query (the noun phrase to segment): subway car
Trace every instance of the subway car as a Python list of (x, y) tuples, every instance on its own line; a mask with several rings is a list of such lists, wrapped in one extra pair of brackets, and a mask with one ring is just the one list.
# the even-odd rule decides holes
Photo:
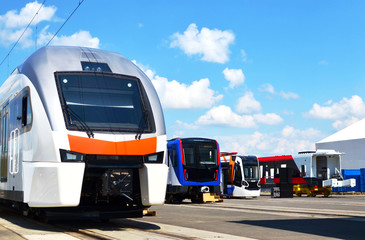
[(203, 202), (203, 193), (209, 193), (213, 194), (219, 190), (220, 178), (221, 171), (220, 167), (219, 150), (219, 146), (216, 140), (204, 138), (177, 138), (168, 141), (167, 145), (168, 153), (168, 165), (169, 169), (167, 189), (166, 201), (170, 203), (180, 203), (185, 199), (189, 199), (195, 203)]

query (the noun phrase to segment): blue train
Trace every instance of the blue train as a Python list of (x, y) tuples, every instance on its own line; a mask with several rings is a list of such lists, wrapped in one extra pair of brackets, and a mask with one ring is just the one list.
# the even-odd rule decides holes
[(177, 138), (168, 141), (167, 145), (168, 153), (168, 164), (169, 170), (167, 187), (166, 202), (171, 203), (179, 203), (185, 199), (191, 199), (192, 202), (202, 202), (203, 193), (214, 193), (219, 191), (221, 170), (220, 163), (220, 155), (218, 142), (215, 140), (203, 138)]

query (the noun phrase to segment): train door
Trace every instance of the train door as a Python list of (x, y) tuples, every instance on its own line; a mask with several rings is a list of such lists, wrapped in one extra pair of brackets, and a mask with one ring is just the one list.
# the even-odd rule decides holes
[(324, 180), (328, 179), (327, 157), (325, 156), (318, 156), (316, 157), (316, 161), (317, 167), (316, 165), (317, 174), (317, 178)]
[(242, 187), (242, 181), (244, 180), (243, 177), (242, 171), (242, 167), (240, 163), (241, 162), (236, 162), (234, 168), (234, 180), (233, 182), (235, 186)]
[(1, 166), (0, 181), (3, 182), (7, 182), (8, 172), (8, 141), (9, 135), (8, 137), (9, 121), (9, 104), (8, 104), (2, 109), (1, 114)]

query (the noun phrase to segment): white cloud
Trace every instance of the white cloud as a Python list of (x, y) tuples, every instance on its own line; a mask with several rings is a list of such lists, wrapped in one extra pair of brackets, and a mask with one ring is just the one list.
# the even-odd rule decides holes
[(365, 117), (365, 104), (360, 96), (354, 95), (349, 99), (345, 97), (338, 102), (334, 102), (331, 100), (328, 101), (322, 106), (316, 103), (312, 107), (308, 112), (304, 114), (304, 116), (317, 119), (330, 120), (334, 120), (332, 125), (335, 130), (340, 130), (356, 122)]
[(359, 118), (352, 116), (344, 120), (336, 120), (332, 125), (334, 129), (339, 130), (340, 130), (346, 127), (351, 125), (360, 120)]
[(246, 128), (253, 128), (257, 127), (257, 126), (253, 117), (248, 115), (239, 115), (233, 112), (230, 107), (223, 105), (219, 105), (221, 106), (214, 107), (207, 112), (196, 121), (196, 124), (201, 125), (224, 125), (233, 127)]
[(239, 113), (244, 114), (248, 114), (261, 111), (261, 105), (254, 97), (252, 92), (246, 92), (245, 95), (238, 99), (236, 107), (236, 111)]
[(267, 92), (273, 94), (275, 93), (274, 87), (270, 84), (268, 83), (264, 84), (263, 84), (259, 90), (263, 92)]
[(228, 61), (230, 52), (229, 49), (229, 45), (233, 43), (235, 38), (234, 34), (230, 31), (225, 31), (214, 29), (213, 30), (203, 27), (200, 32), (197, 28), (196, 24), (192, 23), (194, 24), (190, 24), (183, 34), (178, 33), (174, 33), (171, 37), (172, 41), (169, 47), (177, 47), (183, 50), (187, 55), (191, 56), (196, 54), (202, 56), (201, 60), (209, 62), (224, 63)]
[(299, 97), (299, 95), (295, 93), (291, 92), (283, 92), (285, 91), (276, 92), (274, 88), (271, 84), (267, 83), (265, 84), (263, 84), (259, 90), (263, 92), (266, 92), (271, 93), (271, 94), (280, 96), (285, 99), (298, 99)]
[(307, 114), (310, 117), (321, 119), (337, 120), (338, 119), (345, 119), (352, 116), (357, 117), (365, 117), (365, 104), (360, 96), (355, 95), (350, 98), (351, 99), (345, 98), (334, 104), (332, 101), (327, 102), (326, 106), (320, 106), (319, 104), (315, 103), (312, 108)]
[[(5, 14), (0, 16), (0, 44), (7, 47), (16, 42), (19, 38), (28, 24), (39, 9), (41, 4), (36, 1), (26, 4), (19, 12), (16, 10), (10, 10)], [(57, 9), (55, 6), (43, 6), (30, 26), (19, 41), (19, 47), (26, 48), (34, 46), (35, 41), (34, 30), (32, 29), (36, 24), (41, 25), (41, 23), (54, 20)], [(92, 37), (88, 31), (80, 31), (69, 36), (61, 35), (63, 36), (56, 36), (51, 43), (55, 45), (74, 45), (97, 48), (99, 47), (99, 39), (96, 37)], [(43, 45), (47, 44), (54, 34), (48, 31), (48, 26), (42, 28), (42, 30), (37, 37), (37, 45)]]
[(295, 154), (300, 151), (313, 150), (315, 149), (315, 142), (324, 137), (320, 131), (311, 128), (304, 130), (295, 129), (291, 126), (287, 126), (282, 129), (281, 133), (271, 134), (262, 133), (257, 131), (251, 134), (228, 136), (221, 136), (215, 137), (219, 143), (221, 151), (234, 152), (239, 152), (240, 154), (262, 156), (280, 155), (289, 154)]
[(244, 115), (240, 115), (233, 112), (229, 106), (221, 105), (212, 108), (199, 118), (194, 124), (201, 125), (217, 125), (233, 127), (244, 128), (255, 128), (258, 126), (257, 123), (261, 123), (271, 125), (276, 125), (282, 123), (283, 119), (278, 115), (274, 113), (264, 114)]
[(257, 114), (253, 115), (254, 119), (258, 122), (269, 125), (277, 125), (282, 123), (283, 121), (283, 120), (278, 114), (272, 113), (269, 113), (265, 114)]
[(198, 81), (194, 81), (189, 85), (179, 82), (175, 80), (169, 81), (167, 78), (156, 75), (154, 71), (143, 65), (138, 63), (134, 60), (132, 61), (140, 67), (151, 80), (158, 94), (163, 107), (167, 109), (198, 109), (209, 108), (222, 99), (224, 95), (218, 95), (214, 90), (210, 89), (210, 82), (208, 78), (203, 78)]
[[(61, 35), (60, 37), (56, 36), (55, 36), (50, 44), (51, 45), (75, 46), (80, 46), (94, 48), (99, 48), (99, 39), (96, 37), (92, 37), (90, 33), (87, 31), (80, 31), (76, 33), (75, 33), (70, 36)], [(53, 36), (54, 35), (50, 33), (45, 31), (47, 27), (41, 32), (39, 39), (39, 44), (44, 45), (42, 44), (47, 44), (49, 41)]]
[[(19, 13), (15, 10), (11, 10), (9, 11), (4, 15), (0, 16), (0, 25), (4, 24), (4, 28), (11, 29), (17, 29), (22, 28), (27, 26), (41, 6), (41, 4), (36, 1), (26, 4), (26, 6), (21, 9)], [(57, 9), (57, 8), (53, 6), (47, 7), (48, 6), (43, 6), (36, 17), (36, 19), (32, 22), (32, 26), (33, 25), (37, 24), (37, 22), (46, 21), (50, 21), (53, 17)]]
[(240, 85), (244, 83), (245, 77), (241, 69), (230, 69), (226, 68), (223, 70), (224, 78), (230, 82), (229, 87), (233, 89), (235, 87)]

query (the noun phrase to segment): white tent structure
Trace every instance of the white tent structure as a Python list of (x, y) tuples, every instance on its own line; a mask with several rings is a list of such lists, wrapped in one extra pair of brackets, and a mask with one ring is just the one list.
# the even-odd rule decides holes
[(316, 149), (332, 149), (336, 151), (344, 153), (341, 158), (341, 169), (354, 169), (365, 168), (365, 118), (343, 129), (316, 143)]

